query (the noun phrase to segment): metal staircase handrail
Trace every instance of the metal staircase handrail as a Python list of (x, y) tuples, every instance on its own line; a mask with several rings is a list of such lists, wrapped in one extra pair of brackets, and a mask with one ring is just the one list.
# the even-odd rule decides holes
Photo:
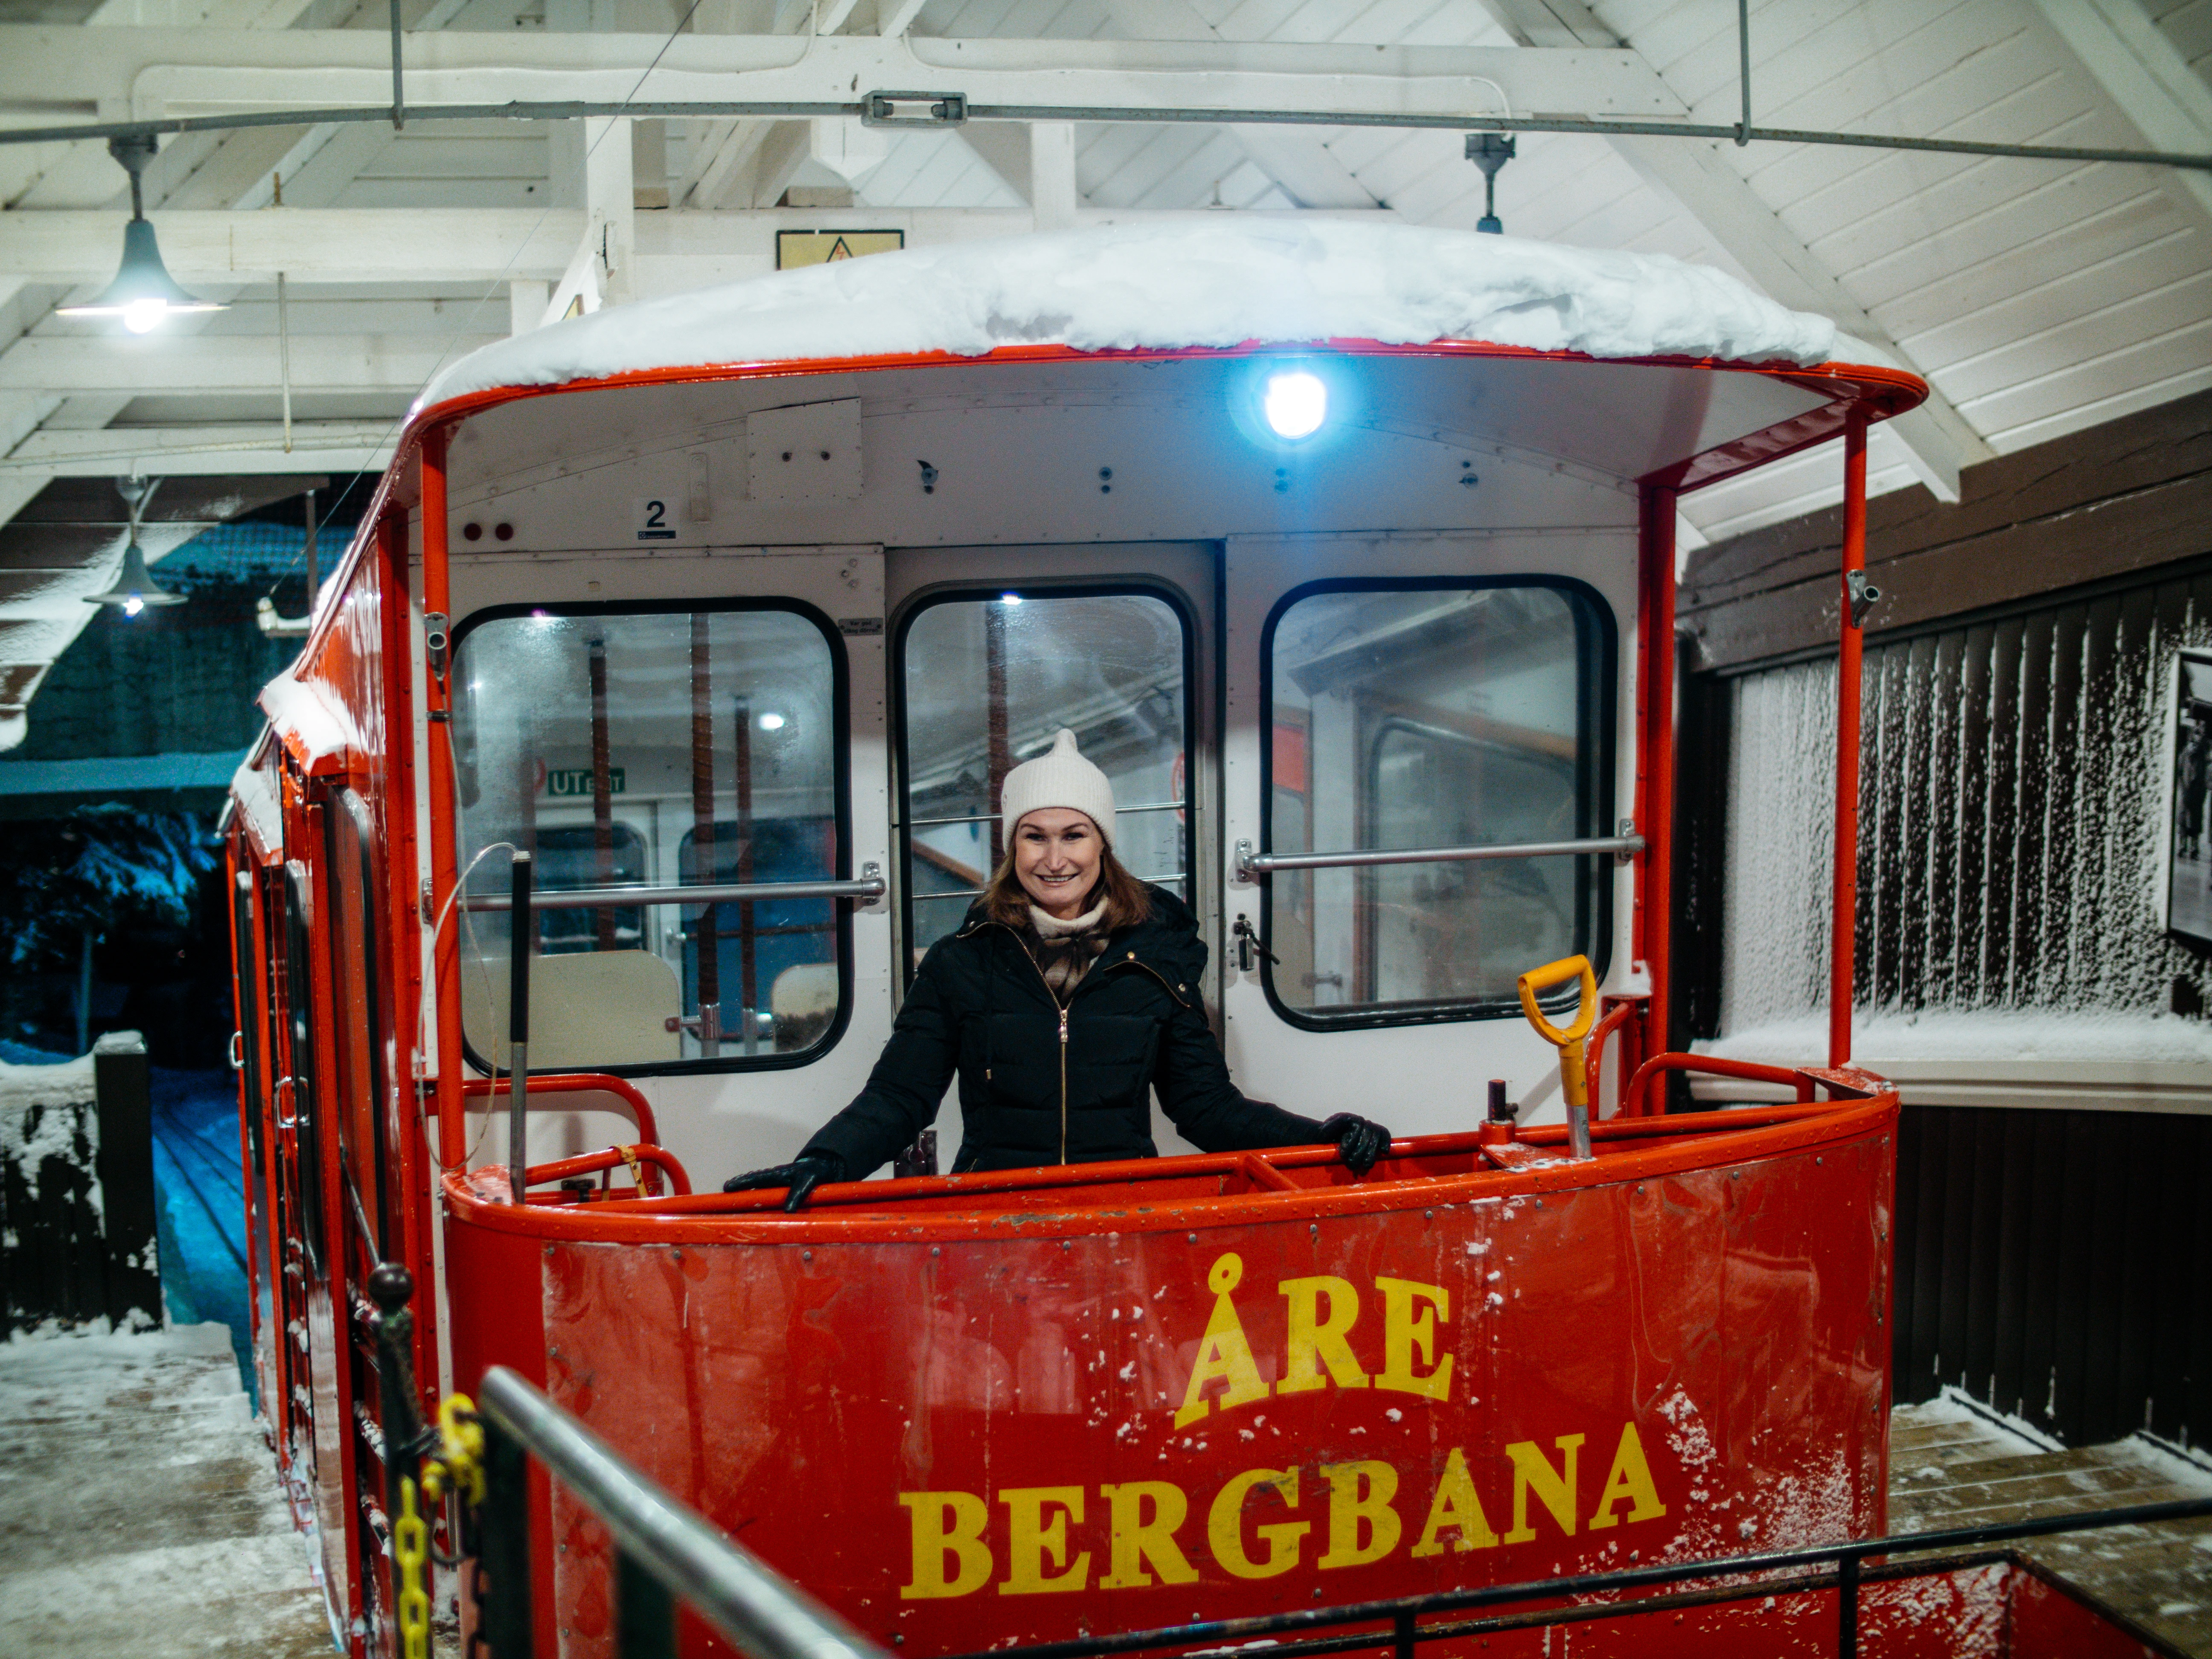
[[(1857, 1589), (1862, 1582), (2002, 1560), (2005, 1552), (1988, 1547), (2049, 1534), (2212, 1516), (2212, 1498), (2198, 1498), (1952, 1529), (1856, 1539), (1741, 1556), (1692, 1559), (1538, 1581), (1478, 1586), (1415, 1596), (1088, 1637), (962, 1656), (960, 1659), (1074, 1659), (1203, 1645), (1210, 1649), (1288, 1634), (1352, 1626), (1390, 1625), (1392, 1630), (1306, 1642), (1264, 1641), (1267, 1659), (1293, 1659), (1301, 1655), (1390, 1647), (1401, 1659), (1410, 1659), (1419, 1642), (1511, 1628), (1528, 1628), (1814, 1590), (1838, 1590), (1838, 1654), (1858, 1653)], [(1419, 1625), (1416, 1616), (1570, 1598), (1580, 1605), (1548, 1607), (1515, 1618)], [(1719, 1578), (1726, 1583), (1694, 1595), (1582, 1601), (1608, 1592)], [(1870, 1568), (1869, 1558), (1928, 1555), (1934, 1559)]]

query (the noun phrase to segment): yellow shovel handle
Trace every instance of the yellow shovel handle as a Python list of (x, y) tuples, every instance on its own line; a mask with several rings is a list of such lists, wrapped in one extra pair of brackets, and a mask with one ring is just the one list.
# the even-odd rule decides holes
[[(1546, 965), (1520, 975), (1516, 986), (1524, 1013), (1537, 1032), (1552, 1044), (1563, 1048), (1571, 1043), (1578, 1044), (1594, 1025), (1598, 1006), (1597, 985), (1589, 958), (1578, 954)], [(1573, 1023), (1565, 1030), (1550, 1024), (1538, 1007), (1537, 994), (1578, 976), (1580, 981), (1579, 1004)]]

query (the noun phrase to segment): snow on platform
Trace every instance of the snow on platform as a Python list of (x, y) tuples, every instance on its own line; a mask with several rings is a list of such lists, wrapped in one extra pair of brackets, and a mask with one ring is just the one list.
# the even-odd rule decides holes
[[(1947, 1398), (1924, 1405), (1900, 1407), (1892, 1413), (1889, 1529), (1894, 1534), (1997, 1524), (2049, 1515), (2119, 1508), (2212, 1495), (2212, 1469), (2138, 1436), (2105, 1445), (2066, 1449), (1958, 1400)], [(2212, 1519), (2030, 1539), (2011, 1547), (2089, 1601), (2186, 1654), (2212, 1659)]]
[(242, 1393), (228, 1328), (205, 1324), (130, 1335), (64, 1335), (0, 1344), (0, 1654), (39, 1654), (42, 1659), (183, 1659), (191, 1656), (320, 1659), (334, 1648), (304, 1535), (295, 1529), (270, 1455)]

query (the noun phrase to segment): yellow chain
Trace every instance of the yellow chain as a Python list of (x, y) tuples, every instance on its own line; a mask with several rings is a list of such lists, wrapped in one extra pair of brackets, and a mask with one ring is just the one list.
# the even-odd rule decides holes
[(475, 1407), (467, 1396), (457, 1394), (447, 1397), (441, 1405), (438, 1416), (441, 1445), (437, 1457), (424, 1460), (423, 1492), (428, 1502), (441, 1501), (449, 1483), (467, 1506), (473, 1507), (482, 1503), (484, 1492), (483, 1429), (475, 1419)]
[(635, 1190), (641, 1194), (645, 1191), (645, 1177), (635, 1146), (624, 1145), (615, 1148), (625, 1159), (632, 1176)]
[[(484, 1435), (471, 1401), (458, 1393), (442, 1401), (438, 1412), (439, 1455), (423, 1459), (421, 1491), (424, 1502), (434, 1505), (441, 1502), (450, 1486), (470, 1508), (481, 1504), (484, 1497)], [(430, 1612), (424, 1571), (428, 1554), (427, 1526), (417, 1508), (417, 1487), (414, 1479), (403, 1477), (401, 1483), (402, 1512), (395, 1529), (394, 1551), (398, 1571), (398, 1618), (403, 1659), (430, 1659), (428, 1644)]]
[(401, 1482), (402, 1513), (395, 1530), (395, 1555), (399, 1568), (398, 1619), (404, 1659), (429, 1659), (430, 1610), (425, 1580), (425, 1565), (428, 1554), (426, 1526), (417, 1510), (416, 1482), (404, 1476)]

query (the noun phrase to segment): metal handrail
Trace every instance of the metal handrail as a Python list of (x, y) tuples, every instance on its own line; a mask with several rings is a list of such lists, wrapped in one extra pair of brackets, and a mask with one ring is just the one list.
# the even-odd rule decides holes
[[(489, 1426), (536, 1457), (605, 1525), (618, 1547), (618, 1595), (647, 1578), (667, 1595), (690, 1605), (702, 1619), (752, 1659), (888, 1659), (887, 1653), (624, 1462), (599, 1438), (514, 1371), (496, 1365), (486, 1372), (477, 1402)], [(627, 1627), (637, 1615), (637, 1607), (617, 1606), (617, 1617)], [(526, 1532), (526, 1517), (513, 1518)]]
[[(616, 885), (533, 893), (532, 905), (536, 910), (620, 908), (825, 898), (872, 901), (884, 897), (889, 884), (880, 874), (864, 874), (860, 878), (685, 885)], [(503, 911), (510, 908), (511, 899), (504, 894), (466, 896), (462, 907), (473, 912)]]
[[(1954, 1552), (2046, 1535), (2212, 1516), (2212, 1498), (2199, 1498), (1970, 1528), (1860, 1539), (1757, 1554), (1691, 1560), (1374, 1601), (1083, 1638), (963, 1656), (961, 1659), (1100, 1659), (1103, 1656), (1221, 1644), (1341, 1626), (1390, 1624), (1394, 1630), (1310, 1643), (1266, 1643), (1267, 1659), (1292, 1659), (1302, 1654), (1394, 1646), (1399, 1656), (1410, 1656), (1416, 1643), (1492, 1629), (1534, 1626), (1595, 1618), (1618, 1619), (1682, 1603), (1670, 1597), (1615, 1600), (1543, 1609), (1521, 1619), (1419, 1625), (1417, 1616), (1526, 1601), (1577, 1600), (1612, 1591), (1720, 1577), (1735, 1581), (1697, 1599), (1702, 1601), (1741, 1601), (1808, 1590), (1838, 1589), (1838, 1652), (1857, 1653), (1857, 1589), (1863, 1577), (1911, 1576), (1912, 1568), (1867, 1569), (1869, 1558)], [(1806, 1579), (1753, 1577), (1830, 1565), (1836, 1569)], [(1942, 1570), (1941, 1555), (1918, 1570)]]
[(1633, 854), (1644, 851), (1647, 842), (1642, 836), (1631, 835), (1534, 842), (1409, 849), (1369, 850), (1298, 854), (1260, 854), (1249, 841), (1238, 841), (1235, 849), (1235, 878), (1241, 882), (1278, 872), (1439, 862), (1452, 862), (1605, 854)]
[[(957, 898), (973, 898), (980, 896), (989, 890), (986, 888), (978, 888), (914, 894), (913, 897), (915, 902)], [(1140, 875), (1136, 878), (1139, 882), (1149, 884), (1167, 885), (1186, 880), (1188, 877), (1184, 871)]]
[[(1000, 821), (1000, 814), (994, 812), (985, 814), (914, 819), (897, 823), (893, 827), (906, 829), (997, 823)], [(1115, 809), (1117, 816), (1184, 810), (1190, 804), (1186, 801), (1171, 801), (1117, 805)]]

